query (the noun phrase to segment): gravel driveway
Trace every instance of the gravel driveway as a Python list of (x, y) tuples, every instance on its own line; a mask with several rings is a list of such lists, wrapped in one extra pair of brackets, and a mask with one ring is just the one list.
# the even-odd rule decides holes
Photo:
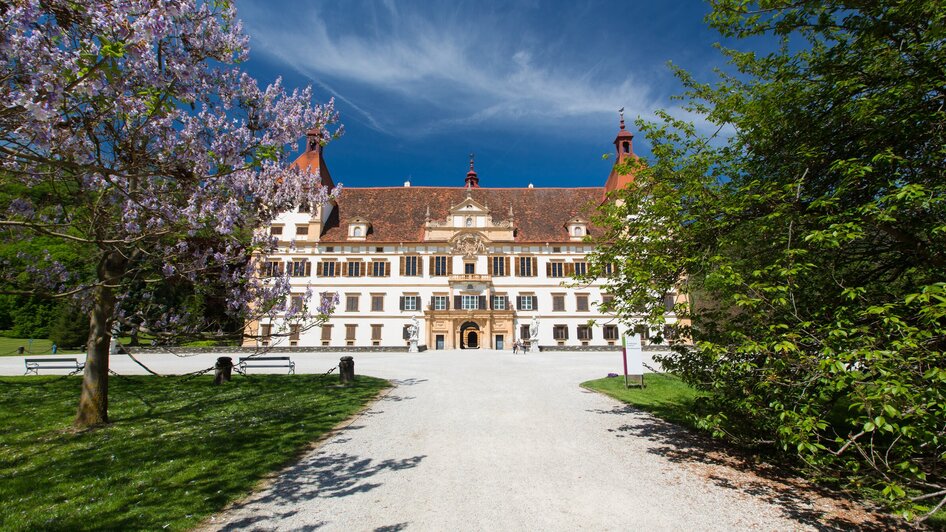
[(395, 379), (396, 388), (257, 493), (207, 522), (206, 529), (347, 530), (761, 530), (827, 529), (869, 525), (866, 514), (853, 505), (811, 492), (801, 479), (765, 479), (717, 452), (705, 449), (688, 434), (601, 395), (581, 389), (577, 384), (619, 369), (620, 357), (613, 353), (542, 353), (517, 356), (489, 351), (454, 351), (416, 354), (355, 354), (356, 372)]

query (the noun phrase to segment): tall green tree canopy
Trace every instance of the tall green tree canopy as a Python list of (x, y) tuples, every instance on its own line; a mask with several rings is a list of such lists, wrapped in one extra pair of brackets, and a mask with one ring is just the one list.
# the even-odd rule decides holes
[(712, 393), (704, 424), (723, 435), (797, 454), (820, 473), (874, 489), (906, 511), (942, 506), (946, 487), (946, 392), (946, 101), (946, 6), (940, 1), (883, 2), (714, 0), (708, 22), (727, 38), (775, 37), (779, 46), (771, 54), (723, 49), (730, 67), (709, 84), (677, 70), (686, 87), (685, 108), (707, 118), (698, 128), (665, 112), (657, 123), (638, 123), (653, 145), (653, 159), (629, 162), (623, 171), (636, 173), (635, 182), (603, 210), (602, 218), (611, 229), (601, 239), (592, 274), (608, 263), (618, 263), (620, 272), (611, 281), (615, 308), (626, 321), (663, 328), (663, 293), (685, 291), (690, 301), (675, 308), (681, 320), (669, 330), (693, 346), (681, 345), (661, 362), (693, 385)]

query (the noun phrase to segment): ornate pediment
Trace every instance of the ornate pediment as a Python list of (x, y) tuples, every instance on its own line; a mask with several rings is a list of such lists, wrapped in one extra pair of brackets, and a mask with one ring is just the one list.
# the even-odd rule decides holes
[(508, 219), (495, 221), (488, 204), (479, 203), (468, 194), (463, 200), (450, 206), (445, 219), (432, 219), (428, 206), (425, 222), (425, 241), (454, 241), (461, 234), (476, 232), (481, 235), (489, 241), (512, 241), (515, 237), (515, 228), (511, 210)]

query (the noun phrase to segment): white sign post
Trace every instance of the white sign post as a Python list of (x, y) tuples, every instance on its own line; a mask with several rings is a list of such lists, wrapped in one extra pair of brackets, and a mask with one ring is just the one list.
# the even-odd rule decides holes
[(639, 334), (623, 337), (626, 355), (625, 372), (625, 381), (626, 387), (629, 387), (628, 377), (630, 376), (639, 383), (642, 388), (644, 387), (644, 376), (642, 342)]

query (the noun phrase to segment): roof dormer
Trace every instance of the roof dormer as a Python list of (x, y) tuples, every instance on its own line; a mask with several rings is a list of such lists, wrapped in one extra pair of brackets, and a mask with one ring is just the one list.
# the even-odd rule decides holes
[(570, 219), (565, 225), (569, 235), (569, 239), (573, 241), (580, 241), (584, 239), (584, 237), (588, 235), (588, 224), (587, 220), (577, 216)]
[(348, 240), (365, 240), (367, 234), (371, 227), (370, 222), (364, 218), (356, 216), (349, 221), (348, 228)]

